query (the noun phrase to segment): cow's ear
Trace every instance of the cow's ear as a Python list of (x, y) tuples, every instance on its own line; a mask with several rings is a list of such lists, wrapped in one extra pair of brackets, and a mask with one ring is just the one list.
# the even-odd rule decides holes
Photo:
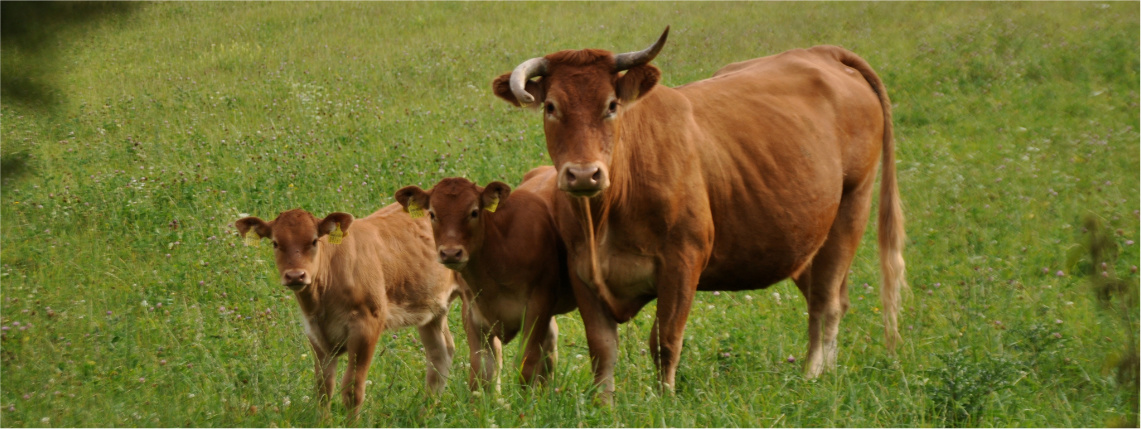
[[(256, 246), (260, 238), (267, 238), (271, 236), (272, 232), (272, 228), (269, 224), (257, 217), (246, 217), (236, 221), (234, 224), (238, 230), (241, 237), (245, 239), (247, 245)], [(251, 230), (254, 234), (248, 235)]]
[[(351, 214), (340, 212), (335, 212), (328, 215), (318, 223), (318, 237), (329, 234), (333, 234), (330, 238), (331, 243), (334, 240), (339, 242), (339, 238), (349, 235), (346, 233), (354, 219)], [(340, 230), (340, 237), (335, 233)]]
[(398, 190), (395, 194), (396, 199), (403, 207), (406, 212), (413, 218), (418, 218), (424, 216), (424, 212), (428, 207), (430, 198), (430, 194), (415, 185), (411, 185)]
[[(521, 104), (510, 87), (509, 80), (512, 73), (506, 73), (495, 79), (492, 83), (493, 91), (495, 95), (516, 106), (521, 106)], [(525, 85), (525, 90), (533, 96), (535, 101), (529, 106), (523, 107), (535, 107), (540, 106), (545, 99), (545, 92), (539, 83), (528, 80)]]
[(506, 200), (511, 191), (511, 187), (501, 182), (495, 181), (488, 184), (481, 193), (481, 204), (483, 209), (491, 212), (495, 212), (501, 203)]
[(650, 92), (659, 81), (661, 73), (659, 69), (649, 63), (631, 68), (625, 72), (625, 74), (618, 79), (616, 85), (616, 96), (624, 103), (632, 103)]

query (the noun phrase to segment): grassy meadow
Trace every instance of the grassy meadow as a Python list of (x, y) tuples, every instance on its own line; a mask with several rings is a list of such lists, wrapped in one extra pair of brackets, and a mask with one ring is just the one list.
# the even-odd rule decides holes
[[(1078, 426), (1136, 425), (1137, 386), (1113, 367), (1138, 347), (1137, 289), (1102, 305), (1087, 273), (1137, 284), (1139, 216), (1139, 9), (1134, 3), (241, 3), (140, 3), (133, 12), (61, 29), (45, 52), (4, 51), (5, 70), (33, 60), (47, 63), (38, 79), (54, 93), (46, 107), (0, 99), (0, 148), (11, 171), (0, 188), (0, 425), (14, 427), (79, 426), (696, 426), (700, 427), (837, 426)], [(361, 217), (393, 201), (392, 192), (406, 185), (430, 186), (445, 176), (517, 184), (529, 168), (548, 163), (538, 113), (511, 107), (490, 93), (490, 80), (529, 58), (564, 49), (638, 50), (651, 44), (667, 24), (673, 29), (656, 63), (670, 87), (703, 78), (727, 63), (823, 43), (844, 46), (866, 58), (883, 78), (894, 104), (899, 179), (907, 222), (908, 282), (900, 324), (904, 343), (894, 356), (884, 346), (878, 295), (879, 269), (872, 222), (849, 276), (852, 307), (841, 325), (839, 367), (816, 380), (804, 380), (801, 365), (807, 346), (805, 302), (790, 281), (754, 292), (699, 294), (689, 321), (676, 395), (660, 396), (646, 345), (653, 305), (621, 329), (614, 406), (594, 404), (587, 346), (577, 313), (560, 316), (559, 362), (554, 382), (543, 390), (515, 385), (516, 341), (506, 346), (502, 392), (477, 396), (467, 390), (467, 352), (457, 302), (450, 316), (458, 352), (445, 393), (431, 398), (423, 390), (424, 358), (414, 329), (383, 334), (360, 420), (347, 422), (338, 396), (329, 415), (322, 415), (314, 398), (312, 357), (292, 294), (277, 284), (270, 246), (245, 247), (231, 224), (246, 213), (268, 219), (297, 206), (319, 215), (342, 210)], [(1105, 247), (1118, 256), (1101, 268), (1082, 256), (1085, 216), (1096, 217), (1108, 231)]]

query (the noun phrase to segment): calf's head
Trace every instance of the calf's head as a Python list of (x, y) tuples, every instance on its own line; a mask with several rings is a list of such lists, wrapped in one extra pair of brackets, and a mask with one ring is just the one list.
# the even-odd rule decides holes
[(266, 222), (256, 217), (246, 217), (236, 221), (235, 225), (243, 237), (250, 238), (249, 233), (257, 234), (253, 238), (267, 238), (271, 240), (274, 250), (276, 266), (279, 272), (282, 285), (294, 290), (299, 290), (310, 284), (318, 274), (319, 238), (333, 233), (335, 238), (338, 234), (347, 235), (347, 231), (353, 220), (352, 216), (346, 213), (337, 212), (330, 214), (323, 219), (319, 219), (303, 209), (295, 209), (281, 213), (274, 221)]
[(512, 71), (495, 79), (491, 85), (497, 96), (517, 106), (542, 107), (547, 149), (558, 172), (558, 187), (571, 195), (593, 197), (609, 187), (611, 159), (622, 117), (638, 98), (650, 92), (660, 79), (660, 71), (648, 63), (662, 50), (669, 31), (668, 26), (655, 44), (642, 51), (614, 55), (610, 51), (591, 49), (563, 51), (523, 62)]
[(395, 198), (413, 218), (426, 215), (430, 217), (439, 262), (453, 270), (462, 270), (473, 252), (478, 252), (482, 247), (484, 238), (483, 233), (484, 211), (494, 212), (502, 201), (506, 200), (511, 190), (509, 186), (501, 182), (491, 182), (485, 187), (480, 187), (472, 182), (462, 178), (445, 178), (427, 192), (416, 186), (407, 186), (396, 192)]

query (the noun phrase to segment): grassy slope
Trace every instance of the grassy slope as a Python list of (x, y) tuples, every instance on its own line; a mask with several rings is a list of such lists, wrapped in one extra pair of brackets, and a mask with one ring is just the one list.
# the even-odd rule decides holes
[[(1138, 11), (1135, 4), (761, 3), (346, 3), (324, 4), (163, 3), (147, 5), (128, 18), (105, 23), (61, 46), (56, 85), (64, 100), (50, 116), (2, 103), (3, 146), (30, 152), (33, 175), (4, 184), (0, 198), (3, 252), (0, 256), (0, 324), (8, 328), (0, 345), (0, 424), (7, 426), (268, 426), (340, 424), (341, 409), (325, 420), (314, 411), (310, 355), (291, 296), (275, 285), (269, 248), (243, 248), (229, 224), (243, 212), (266, 217), (298, 205), (320, 215), (337, 209), (362, 216), (392, 201), (391, 193), (405, 184), (428, 186), (446, 175), (516, 183), (530, 167), (547, 162), (537, 115), (500, 103), (488, 90), (490, 80), (523, 60), (561, 49), (595, 47), (623, 51), (643, 48), (668, 24), (674, 29), (658, 64), (668, 86), (700, 79), (729, 62), (822, 43), (842, 45), (864, 56), (880, 72), (894, 101), (900, 178), (908, 221), (909, 294), (903, 316), (905, 344), (895, 360), (883, 348), (877, 293), (878, 266), (870, 228), (850, 275), (852, 307), (842, 326), (840, 368), (817, 381), (805, 381), (787, 357), (804, 357), (805, 302), (789, 283), (750, 293), (701, 294), (690, 319), (677, 397), (659, 399), (653, 391), (654, 369), (643, 351), (650, 311), (623, 327), (616, 407), (592, 406), (584, 336), (576, 315), (562, 316), (558, 388), (534, 391), (515, 388), (509, 369), (499, 398), (474, 397), (466, 391), (466, 350), (456, 308), (452, 316), (460, 352), (447, 392), (436, 401), (422, 393), (423, 359), (412, 330), (387, 334), (373, 370), (362, 426), (919, 426), (952, 424), (942, 406), (948, 381), (958, 378), (981, 407), (966, 423), (983, 426), (1101, 426), (1130, 406), (1102, 368), (1104, 359), (1129, 339), (1118, 323), (1098, 311), (1082, 279), (1060, 271), (1087, 211), (1111, 224), (1123, 252), (1116, 272), (1136, 278), (1138, 222)], [(1010, 381), (1004, 389), (975, 388), (980, 375)]]

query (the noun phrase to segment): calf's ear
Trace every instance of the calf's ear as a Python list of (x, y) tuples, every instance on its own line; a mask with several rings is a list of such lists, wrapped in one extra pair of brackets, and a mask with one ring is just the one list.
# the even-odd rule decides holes
[[(521, 104), (513, 92), (510, 87), (509, 80), (512, 73), (506, 73), (496, 78), (492, 83), (492, 88), (495, 95), (508, 102), (516, 106), (521, 106)], [(536, 107), (542, 104), (545, 99), (545, 92), (540, 84), (529, 80), (525, 85), (525, 90), (535, 98), (532, 105), (523, 107)]]
[(501, 202), (505, 200), (511, 191), (511, 187), (501, 182), (495, 181), (488, 184), (481, 193), (481, 204), (484, 210), (491, 212), (495, 212)]
[(235, 224), (241, 236), (245, 237), (251, 229), (258, 237), (265, 238), (270, 237), (272, 232), (271, 226), (267, 223), (259, 218), (250, 216), (240, 219), (235, 222)]
[[(347, 235), (347, 231), (354, 219), (352, 215), (340, 212), (335, 212), (328, 215), (318, 223), (318, 237), (320, 237), (338, 231), (342, 231), (342, 236)], [(331, 237), (331, 242), (335, 237)]]
[(430, 198), (430, 194), (415, 185), (411, 185), (400, 189), (395, 194), (396, 199), (403, 207), (406, 212), (413, 218), (418, 218), (424, 216), (424, 212), (428, 207)]
[[(234, 225), (238, 229), (240, 236), (244, 238), (247, 245), (256, 246), (260, 238), (270, 237), (272, 233), (272, 229), (269, 224), (257, 217), (246, 217), (235, 221)], [(252, 230), (255, 235), (247, 235)]]
[(626, 71), (624, 75), (620, 77), (616, 83), (616, 96), (624, 103), (630, 104), (649, 93), (660, 80), (660, 70), (654, 66), (649, 64), (634, 67)]

